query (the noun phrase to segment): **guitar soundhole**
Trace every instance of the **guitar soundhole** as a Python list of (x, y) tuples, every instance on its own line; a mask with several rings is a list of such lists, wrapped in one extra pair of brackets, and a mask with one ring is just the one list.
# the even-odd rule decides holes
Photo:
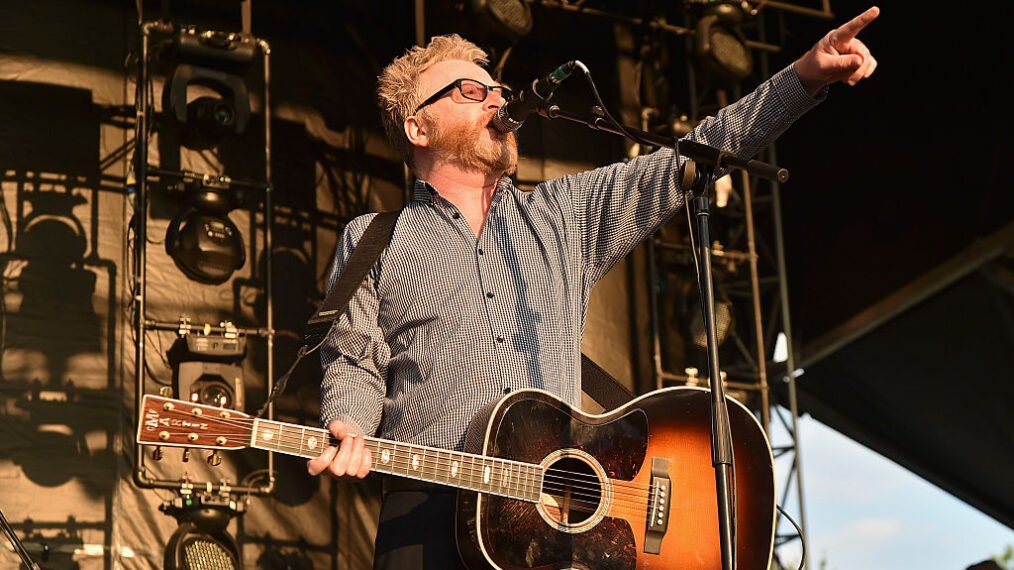
[(545, 520), (559, 530), (567, 532), (582, 532), (594, 526), (602, 517), (604, 510), (604, 501), (607, 496), (602, 483), (604, 475), (594, 459), (590, 456), (577, 450), (566, 450), (543, 462), (546, 467), (542, 494), (539, 506), (539, 510)]

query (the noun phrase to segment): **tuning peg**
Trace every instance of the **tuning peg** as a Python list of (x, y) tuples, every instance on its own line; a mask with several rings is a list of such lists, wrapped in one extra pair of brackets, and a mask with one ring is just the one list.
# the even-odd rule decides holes
[(210, 466), (217, 467), (222, 463), (222, 459), (221, 455), (218, 451), (214, 451), (209, 455), (207, 457), (207, 461)]
[(159, 388), (159, 392), (160, 396), (167, 398), (173, 398), (174, 394), (173, 392), (173, 388), (168, 386), (164, 386)]
[(161, 446), (155, 446), (152, 452), (152, 459), (155, 461), (161, 461), (163, 457), (163, 452)]
[(184, 448), (182, 456), (182, 462), (186, 463), (187, 462), (189, 461), (190, 457), (190, 449), (188, 448)]

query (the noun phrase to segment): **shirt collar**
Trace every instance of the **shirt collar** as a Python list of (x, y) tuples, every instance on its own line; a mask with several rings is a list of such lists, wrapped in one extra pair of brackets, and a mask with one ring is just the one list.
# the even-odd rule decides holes
[[(425, 180), (416, 179), (414, 183), (413, 192), (413, 201), (425, 203), (432, 203), (436, 202), (435, 198), (440, 196), (439, 191)], [(501, 177), (497, 184), (497, 191), (493, 198), (493, 203), (498, 202), (501, 195), (513, 188), (513, 183), (510, 177), (505, 175)]]
[(439, 195), (436, 189), (427, 182), (419, 179), (416, 179), (414, 183), (413, 194), (413, 201), (425, 203), (433, 203), (433, 197)]

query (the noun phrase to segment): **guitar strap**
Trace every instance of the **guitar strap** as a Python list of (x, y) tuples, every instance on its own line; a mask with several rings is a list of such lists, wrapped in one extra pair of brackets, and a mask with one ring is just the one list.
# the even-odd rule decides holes
[[(348, 261), (346, 266), (317, 312), (308, 320), (304, 335), (307, 348), (318, 345), (323, 339), (333, 323), (346, 309), (354, 293), (383, 251), (392, 241), (395, 225), (401, 210), (381, 213), (374, 217)], [(582, 353), (582, 390), (606, 410), (611, 410), (631, 400), (634, 396), (626, 387)]]

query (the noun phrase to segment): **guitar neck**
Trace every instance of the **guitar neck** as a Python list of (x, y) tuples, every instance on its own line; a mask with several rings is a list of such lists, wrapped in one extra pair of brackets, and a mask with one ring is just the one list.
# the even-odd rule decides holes
[[(539, 465), (369, 437), (365, 437), (365, 447), (372, 455), (372, 471), (424, 481), (442, 485), (537, 503), (541, 493), (544, 469)], [(317, 457), (328, 445), (339, 445), (327, 430), (268, 420), (254, 419), (250, 447), (308, 458)]]

